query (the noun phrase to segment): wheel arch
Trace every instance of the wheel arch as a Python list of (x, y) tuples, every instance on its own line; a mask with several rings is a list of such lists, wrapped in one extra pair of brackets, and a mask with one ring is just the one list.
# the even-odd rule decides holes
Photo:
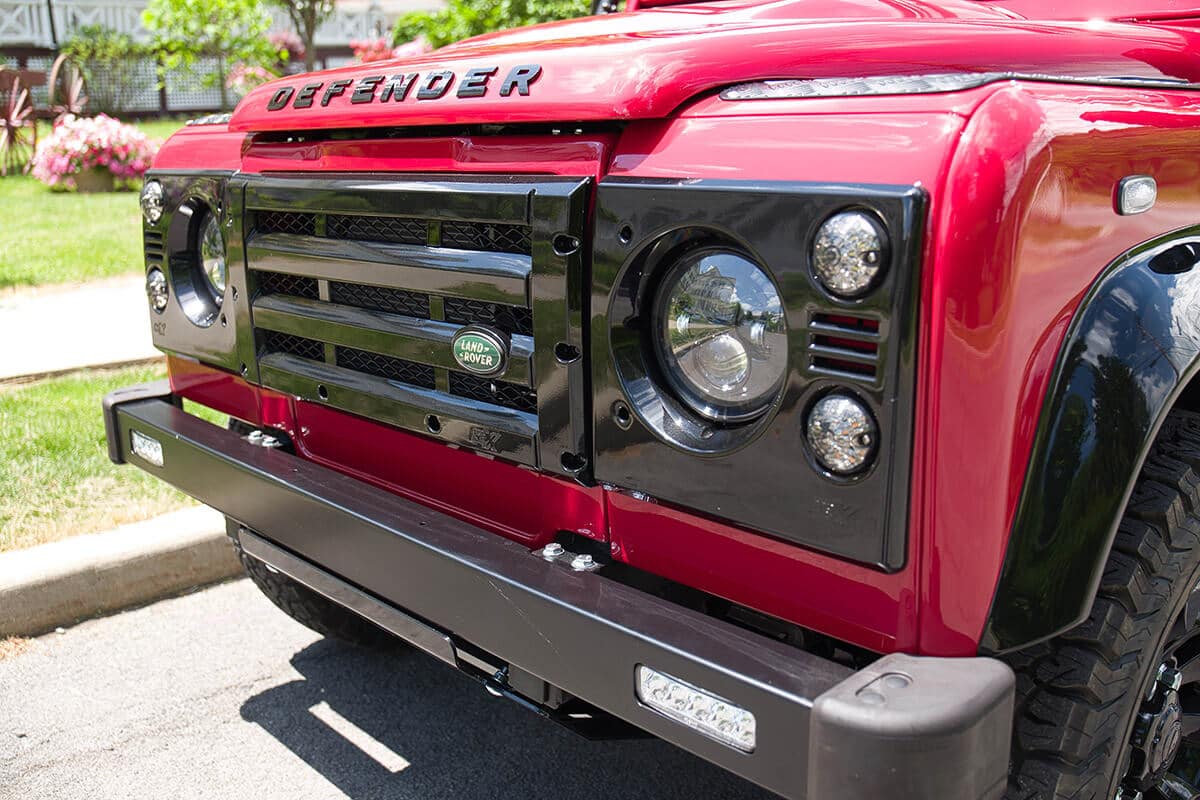
[(979, 642), (981, 652), (999, 654), (1050, 638), (1084, 621), (1090, 612), (1120, 520), (1146, 456), (1168, 412), (1177, 405), (1200, 411), (1200, 225), (1169, 233), (1130, 249), (1106, 268), (1077, 309), (1060, 351), (1039, 417), (1037, 430), (993, 602)]

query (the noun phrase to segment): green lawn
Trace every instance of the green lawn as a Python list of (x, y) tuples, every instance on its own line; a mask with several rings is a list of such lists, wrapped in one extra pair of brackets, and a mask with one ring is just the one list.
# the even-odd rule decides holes
[[(14, 287), (81, 282), (137, 272), (142, 264), (140, 218), (137, 194), (131, 191), (90, 195), (52, 192), (31, 177), (0, 177), (0, 291)], [(154, 120), (137, 124), (150, 136), (163, 140), (182, 125), (183, 120)]]
[[(0, 551), (26, 547), (76, 534), (100, 531), (188, 505), (193, 501), (141, 470), (131, 466), (116, 467), (108, 460), (100, 401), (107, 391), (131, 384), (158, 379), (165, 374), (161, 366), (83, 372), (27, 386), (0, 387)], [(210, 410), (189, 405), (189, 409), (222, 426), (227, 418)]]

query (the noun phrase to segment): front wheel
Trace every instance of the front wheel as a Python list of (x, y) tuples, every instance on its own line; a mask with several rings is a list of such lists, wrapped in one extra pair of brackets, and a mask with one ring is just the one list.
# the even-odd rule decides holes
[(275, 605), (299, 623), (324, 636), (367, 648), (380, 649), (395, 645), (399, 640), (359, 615), (337, 604), (285, 574), (246, 554), (239, 546), (238, 555), (249, 578)]
[(1093, 608), (1087, 622), (1047, 643), (1020, 652), (1008, 659), (1017, 674), (1017, 704), (1007, 800), (1111, 799), (1188, 800), (1200, 799), (1200, 415), (1176, 410), (1170, 414), (1152, 448), (1121, 521)]

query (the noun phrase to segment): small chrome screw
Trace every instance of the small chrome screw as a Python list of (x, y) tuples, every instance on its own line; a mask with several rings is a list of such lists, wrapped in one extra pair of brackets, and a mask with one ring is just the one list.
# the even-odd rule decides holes
[(588, 554), (579, 554), (572, 560), (571, 565), (572, 569), (576, 571), (584, 571), (593, 567), (595, 563), (593, 557)]
[(548, 560), (552, 560), (560, 556), (564, 553), (564, 547), (560, 544), (555, 542), (551, 542), (544, 547), (542, 553), (542, 557)]

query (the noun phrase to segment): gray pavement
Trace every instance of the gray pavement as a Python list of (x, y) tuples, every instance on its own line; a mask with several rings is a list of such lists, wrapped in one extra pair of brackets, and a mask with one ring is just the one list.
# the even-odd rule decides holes
[(367, 652), (321, 639), (278, 611), (243, 579), (35, 639), (25, 652), (0, 659), (0, 798), (72, 800), (203, 798), (305, 800), (309, 798), (532, 799), (645, 800), (652, 798), (766, 800), (772, 796), (659, 740), (590, 743), (486, 692), (472, 680), (416, 651)]
[(21, 343), (20, 347), (8, 347), (0, 351), (0, 382), (26, 376), (53, 374), (75, 369), (149, 359), (162, 356), (152, 345), (148, 305), (145, 298), (142, 275), (135, 275), (79, 285), (50, 287), (0, 294), (0, 341)]

